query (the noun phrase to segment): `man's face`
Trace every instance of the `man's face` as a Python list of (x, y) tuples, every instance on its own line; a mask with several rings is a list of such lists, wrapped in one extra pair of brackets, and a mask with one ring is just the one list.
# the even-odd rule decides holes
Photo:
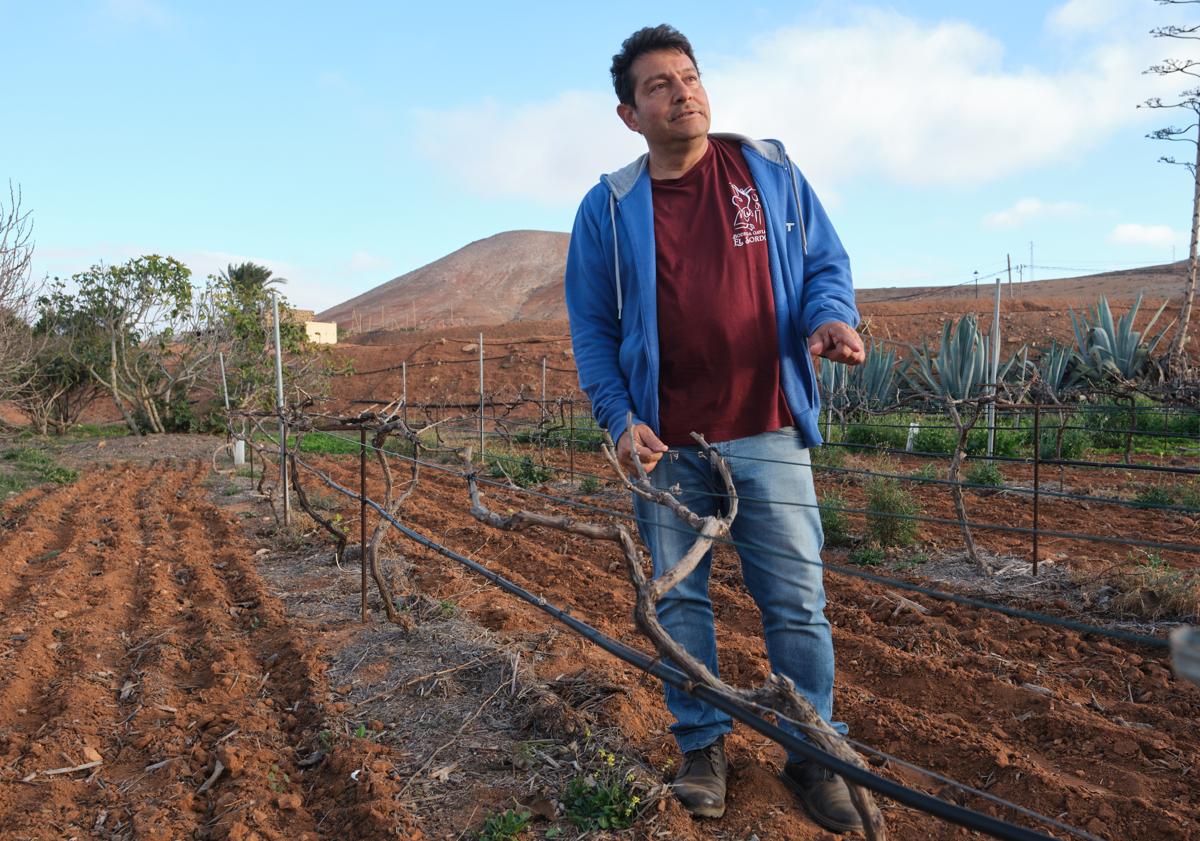
[(643, 54), (632, 63), (630, 73), (634, 81), (634, 105), (617, 105), (618, 114), (629, 128), (642, 134), (651, 148), (669, 146), (690, 141), (707, 135), (710, 125), (709, 103), (697, 69), (685, 53), (675, 50), (662, 50)]

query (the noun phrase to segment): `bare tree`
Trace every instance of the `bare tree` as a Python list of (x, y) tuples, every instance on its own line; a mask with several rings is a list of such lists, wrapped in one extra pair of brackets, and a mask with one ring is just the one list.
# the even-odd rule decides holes
[(31, 268), (34, 246), (32, 235), (32, 212), (22, 208), (22, 192), (10, 182), (8, 203), (0, 196), (0, 399), (7, 399), (27, 378), (37, 343), (30, 322), (38, 287), (31, 279)]
[[(1194, 182), (1189, 268), (1178, 326), (1168, 354), (1168, 367), (1173, 375), (1178, 375), (1186, 366), (1185, 348), (1188, 328), (1196, 289), (1198, 239), (1200, 235), (1200, 87), (1190, 87), (1183, 90), (1171, 100), (1165, 101), (1158, 97), (1147, 99), (1141, 107), (1152, 109), (1181, 109), (1189, 113), (1188, 119), (1197, 121), (1179, 126), (1169, 125), (1151, 132), (1148, 137), (1156, 140), (1189, 143), (1196, 147), (1195, 160), (1178, 160), (1173, 156), (1163, 156), (1158, 159), (1162, 162), (1182, 166), (1190, 171)], [(1200, 79), (1200, 60), (1167, 58), (1162, 63), (1151, 66), (1145, 72), (1153, 75), (1190, 77), (1185, 84), (1194, 84), (1192, 80)], [(1153, 37), (1188, 41), (1200, 41), (1200, 23), (1188, 26), (1166, 25), (1150, 30)], [(1156, 0), (1161, 6), (1198, 5), (1200, 0)]]

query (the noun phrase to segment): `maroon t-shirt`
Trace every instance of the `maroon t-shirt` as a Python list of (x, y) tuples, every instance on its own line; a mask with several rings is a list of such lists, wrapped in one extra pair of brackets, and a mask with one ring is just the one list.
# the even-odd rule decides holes
[(778, 340), (764, 213), (740, 147), (734, 143), (710, 138), (707, 154), (681, 178), (652, 181), (657, 270), (657, 299), (660, 358), (660, 424), (662, 441), (671, 446), (692, 444), (691, 431), (701, 432), (710, 443), (741, 438), (791, 425), (793, 421), (780, 385)]

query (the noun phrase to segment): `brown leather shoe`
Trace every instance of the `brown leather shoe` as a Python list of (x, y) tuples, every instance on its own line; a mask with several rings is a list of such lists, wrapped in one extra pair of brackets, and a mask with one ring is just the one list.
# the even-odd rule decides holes
[(863, 828), (862, 821), (851, 800), (847, 785), (841, 777), (812, 761), (796, 763), (787, 763), (780, 778), (798, 797), (813, 820), (824, 828), (838, 833), (861, 832)]
[(727, 764), (722, 737), (704, 748), (686, 752), (683, 759), (683, 764), (672, 785), (675, 794), (686, 810), (696, 817), (721, 818), (725, 811)]

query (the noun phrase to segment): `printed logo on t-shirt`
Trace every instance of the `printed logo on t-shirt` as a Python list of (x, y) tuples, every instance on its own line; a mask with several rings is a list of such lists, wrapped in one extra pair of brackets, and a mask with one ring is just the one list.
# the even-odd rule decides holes
[(766, 236), (761, 205), (754, 186), (740, 187), (730, 183), (732, 192), (731, 200), (736, 209), (733, 226), (733, 244), (738, 247), (766, 241)]

